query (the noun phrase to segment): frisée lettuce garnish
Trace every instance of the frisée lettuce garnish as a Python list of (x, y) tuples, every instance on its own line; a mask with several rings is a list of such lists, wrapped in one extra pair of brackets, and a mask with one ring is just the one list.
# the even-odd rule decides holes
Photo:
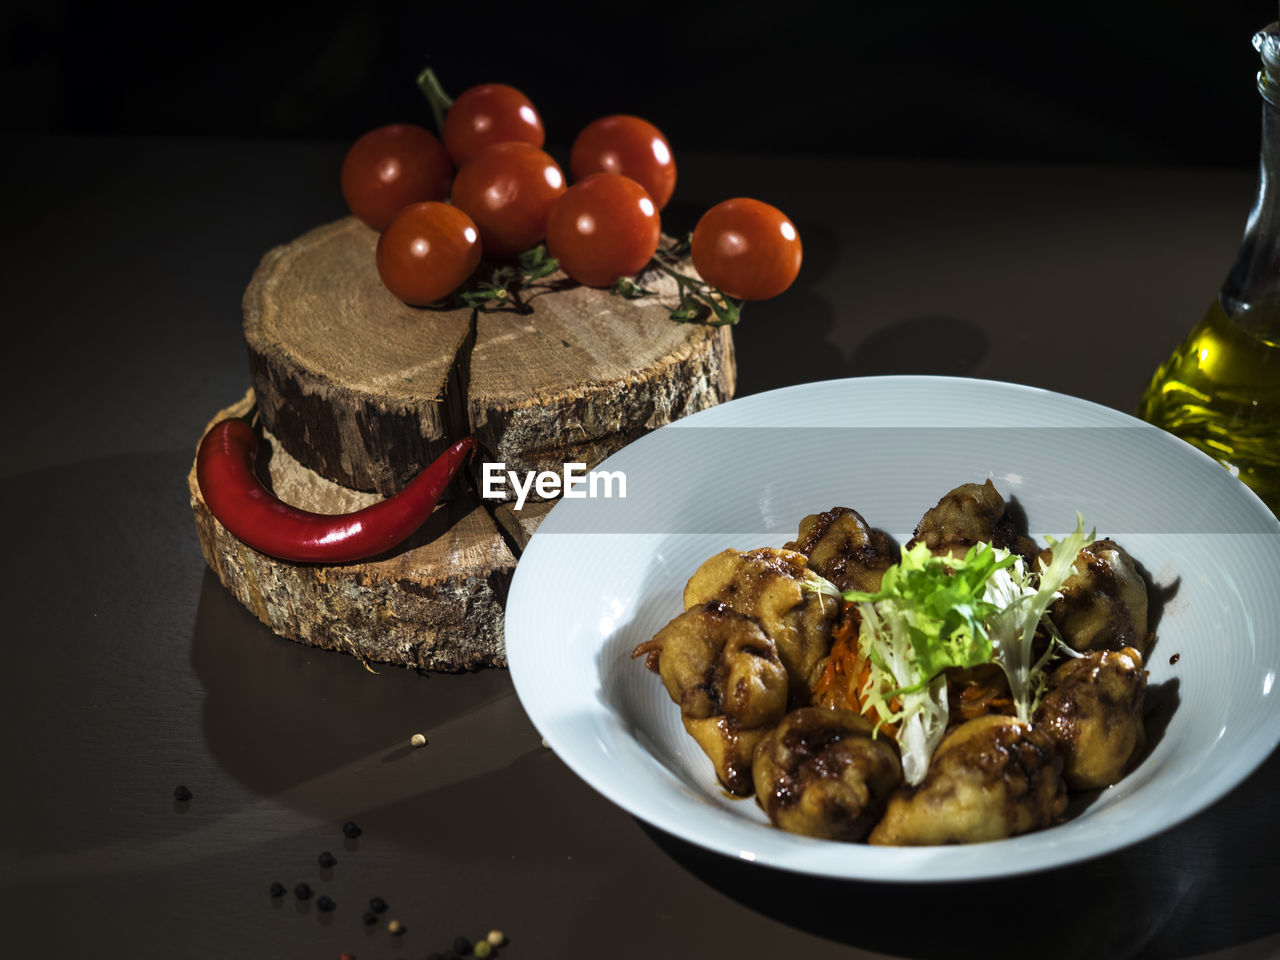
[[(1085, 535), (1082, 516), (1078, 515), (1076, 530), (1061, 541), (1045, 536), (1053, 555), (1050, 563), (1039, 568), (1034, 574), (1027, 571), (1021, 557), (1015, 557), (1013, 564), (996, 570), (988, 582), (985, 598), (1000, 609), (987, 623), (993, 647), (993, 659), (1003, 670), (1008, 680), (1018, 720), (1029, 721), (1043, 686), (1044, 668), (1055, 651), (1077, 656), (1060, 638), (1057, 630), (1047, 615), (1048, 608), (1061, 594), (1061, 587), (1074, 571), (1074, 562), (1080, 550), (1095, 541), (1096, 529)], [(1034, 662), (1033, 643), (1037, 627), (1043, 623), (1053, 640)]]
[[(1053, 550), (1052, 562), (1034, 573), (1028, 571), (1022, 558), (984, 542), (973, 545), (963, 558), (933, 556), (923, 543), (901, 551), (901, 561), (884, 572), (880, 590), (875, 592), (847, 591), (842, 598), (857, 604), (861, 620), (858, 638), (859, 653), (869, 662), (868, 675), (859, 697), (865, 711), (875, 710), (878, 725), (896, 723), (905, 780), (914, 786), (923, 780), (930, 758), (947, 728), (949, 708), (945, 670), (995, 662), (1007, 675), (1018, 719), (1028, 720), (1054, 647), (1063, 647), (1045, 613), (1072, 571), (1077, 552), (1094, 539), (1083, 532), (1083, 519), (1077, 516), (1077, 530), (1060, 542), (1047, 537)], [(1040, 657), (1034, 658), (1033, 645), (1036, 629), (1044, 621), (1055, 640)]]

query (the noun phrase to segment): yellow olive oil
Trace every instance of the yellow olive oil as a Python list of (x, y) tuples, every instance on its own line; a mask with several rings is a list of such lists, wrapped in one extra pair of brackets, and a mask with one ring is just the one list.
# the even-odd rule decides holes
[(1246, 316), (1230, 317), (1217, 300), (1175, 352), (1159, 367), (1141, 399), (1140, 417), (1184, 439), (1223, 464), (1234, 475), (1250, 486), (1271, 509), (1280, 516), (1280, 309), (1248, 311)]

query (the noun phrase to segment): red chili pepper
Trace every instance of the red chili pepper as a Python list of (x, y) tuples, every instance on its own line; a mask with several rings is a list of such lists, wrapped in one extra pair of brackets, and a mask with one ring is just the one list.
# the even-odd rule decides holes
[(237, 538), (260, 552), (288, 561), (342, 563), (373, 557), (401, 543), (428, 519), (440, 496), (476, 444), (472, 436), (456, 442), (396, 495), (353, 513), (337, 515), (318, 514), (289, 506), (267, 490), (256, 476), (253, 466), (258, 440), (255, 432), (243, 419), (227, 419), (212, 427), (201, 443), (197, 460), (197, 477), (201, 492), (213, 515)]

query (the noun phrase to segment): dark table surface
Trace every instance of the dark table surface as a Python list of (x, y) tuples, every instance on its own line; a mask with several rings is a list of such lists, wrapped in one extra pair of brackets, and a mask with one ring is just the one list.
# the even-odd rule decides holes
[[(501, 955), (909, 957), (1266, 957), (1280, 955), (1279, 759), (1275, 756), (1215, 806), (1153, 839), (1089, 862), (1013, 880), (907, 888), (796, 877), (723, 858), (656, 831), (605, 801), (541, 745), (503, 670), (431, 676), (388, 666), (369, 673), (355, 659), (277, 639), (225, 593), (201, 560), (184, 483), (202, 425), (248, 386), (238, 299), (262, 252), (344, 212), (336, 185), (341, 143), (105, 140), (47, 140), (5, 159), (10, 189), (1, 267), (9, 344), (2, 357), (6, 432), (2, 480), (12, 546), (3, 553), (5, 630), (0, 908), (5, 956), (412, 958), (500, 927), (510, 938)], [(1030, 383), (1131, 411), (1146, 378), (1209, 304), (1234, 253), (1255, 186), (1251, 171), (947, 165), (806, 158), (681, 157), (681, 184), (667, 222), (676, 229), (719, 198), (751, 194), (785, 208), (803, 233), (806, 261), (797, 287), (777, 300), (749, 306), (736, 333), (740, 395), (805, 381), (883, 373), (951, 374)], [(273, 880), (331, 895), (336, 911), (267, 894)], [(398, 938), (360, 918), (375, 895), (406, 928)], [(340, 833), (349, 818), (364, 828), (357, 841)], [(195, 793), (188, 805), (172, 799), (179, 782)], [(338, 858), (330, 871), (316, 863), (324, 849)]]

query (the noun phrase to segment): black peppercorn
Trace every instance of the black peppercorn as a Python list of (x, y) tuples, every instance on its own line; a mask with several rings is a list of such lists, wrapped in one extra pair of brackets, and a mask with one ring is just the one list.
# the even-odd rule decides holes
[(469, 940), (464, 937), (460, 936), (455, 938), (452, 945), (453, 950), (458, 954), (462, 956), (470, 954), (472, 950), (472, 946)]
[(381, 897), (374, 897), (369, 902), (370, 909), (376, 914), (384, 913), (388, 909), (388, 905)]
[(377, 915), (371, 911), (366, 911), (362, 917), (363, 923), (367, 926), (371, 926), (377, 923)]
[(174, 798), (179, 802), (189, 802), (193, 797), (192, 793), (184, 784), (179, 784), (173, 791)]
[(270, 896), (273, 898), (279, 898), (284, 896), (287, 891), (286, 887), (280, 882), (276, 881), (271, 883), (270, 888)]
[(307, 900), (311, 898), (313, 892), (311, 887), (305, 882), (300, 882), (295, 886), (294, 891), (295, 896), (300, 900)]
[(319, 910), (326, 913), (332, 911), (336, 908), (336, 904), (328, 895), (321, 895), (317, 900), (316, 905)]
[(342, 825), (342, 831), (345, 836), (350, 839), (354, 839), (358, 837), (362, 834), (361, 828), (353, 821), (348, 821)]
[(333, 854), (329, 851), (323, 851), (318, 858), (318, 862), (321, 868), (328, 869), (334, 866), (337, 861)]

